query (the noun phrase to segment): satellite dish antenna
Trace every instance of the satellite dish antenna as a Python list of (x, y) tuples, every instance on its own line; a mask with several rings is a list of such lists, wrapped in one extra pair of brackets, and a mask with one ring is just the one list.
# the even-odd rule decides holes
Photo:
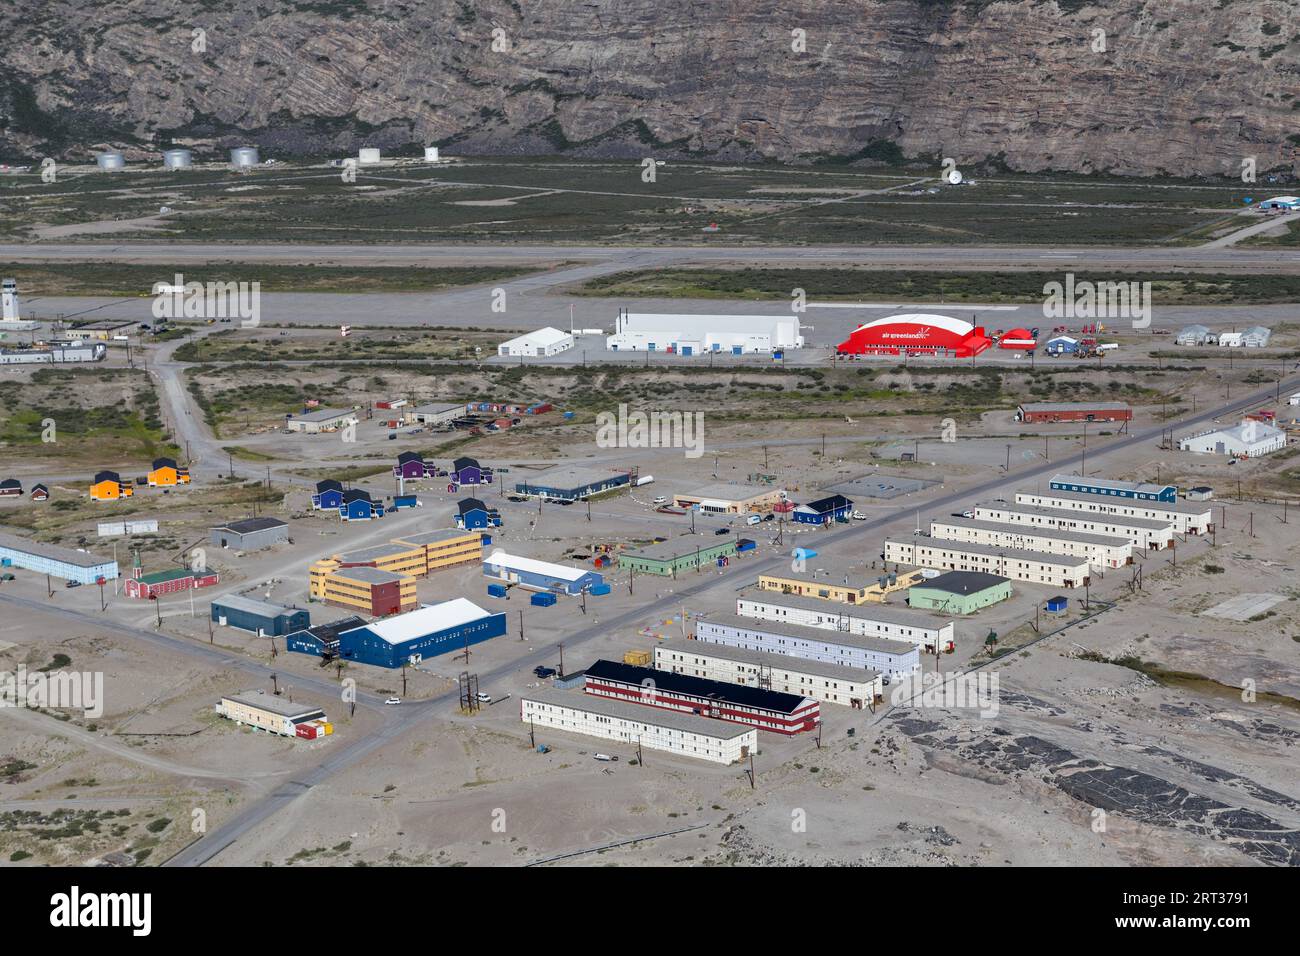
[(947, 180), (950, 185), (959, 185), (963, 180), (963, 174), (958, 170), (953, 168), (947, 175)]

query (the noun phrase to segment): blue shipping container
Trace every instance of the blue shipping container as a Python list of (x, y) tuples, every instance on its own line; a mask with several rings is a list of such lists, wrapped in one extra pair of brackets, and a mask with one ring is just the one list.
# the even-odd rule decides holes
[(507, 596), (508, 587), (503, 584), (489, 584), (487, 587), (487, 594), (492, 597), (503, 598)]
[(557, 602), (557, 598), (555, 594), (550, 592), (539, 592), (533, 594), (530, 599), (530, 603), (535, 606), (546, 607), (554, 606)]
[(611, 586), (607, 583), (600, 583), (602, 584), (593, 585), (588, 591), (593, 595), (600, 596), (611, 594)]

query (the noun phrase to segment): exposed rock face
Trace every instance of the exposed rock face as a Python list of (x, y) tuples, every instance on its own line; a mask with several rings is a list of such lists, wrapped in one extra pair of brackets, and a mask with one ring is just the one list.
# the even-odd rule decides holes
[[(325, 154), (368, 144), (390, 148), (436, 142), (457, 153), (574, 153), (587, 156), (698, 155), (720, 159), (804, 159), (826, 156), (953, 158), (965, 165), (988, 159), (1017, 169), (1237, 175), (1245, 158), (1254, 156), (1259, 170), (1294, 169), (1300, 149), (1300, 4), (1281, 0), (905, 0), (439, 0), (9, 0), (1, 7), (0, 150), (15, 160), (51, 155), (84, 158), (95, 145), (154, 150), (173, 143), (214, 147), (252, 139), (268, 154)], [(795, 30), (806, 30), (805, 52), (795, 52)]]

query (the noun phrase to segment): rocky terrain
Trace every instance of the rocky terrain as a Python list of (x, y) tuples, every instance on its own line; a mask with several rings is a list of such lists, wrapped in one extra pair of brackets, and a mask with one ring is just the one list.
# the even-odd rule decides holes
[(1238, 174), (1245, 157), (1255, 157), (1259, 171), (1295, 172), (1300, 145), (1300, 7), (1282, 0), (887, 0), (883, 2), (736, 0), (313, 0), (11, 0), (0, 11), (5, 70), (0, 79), (0, 154), (12, 161), (88, 158), (93, 149), (113, 144), (137, 156), (172, 144), (214, 149), (252, 139), (270, 156), (335, 154), (367, 143), (394, 150), (436, 143), (455, 153), (696, 156), (727, 160), (832, 158), (936, 163), (942, 157), (1025, 170), (1103, 171), (1135, 175)]

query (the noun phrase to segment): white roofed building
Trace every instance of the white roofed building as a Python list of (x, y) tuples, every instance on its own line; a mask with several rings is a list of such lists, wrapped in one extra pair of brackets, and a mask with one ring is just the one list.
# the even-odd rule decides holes
[(736, 355), (802, 348), (804, 344), (799, 317), (794, 314), (769, 316), (749, 315), (655, 314), (621, 311), (616, 319), (615, 333), (607, 337), (607, 348), (613, 351), (640, 351), (665, 352), (689, 357), (710, 352)]
[(574, 347), (574, 335), (552, 327), (546, 327), (509, 340), (498, 345), (498, 355), (514, 357), (544, 357), (558, 354)]

